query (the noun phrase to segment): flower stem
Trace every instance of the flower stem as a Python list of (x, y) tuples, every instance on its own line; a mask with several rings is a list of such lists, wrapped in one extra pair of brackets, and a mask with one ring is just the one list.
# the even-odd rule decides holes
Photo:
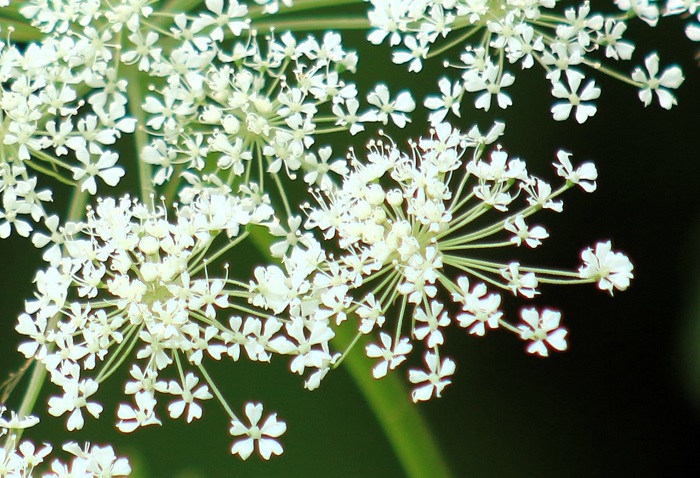
[(149, 197), (154, 191), (152, 180), (152, 169), (150, 165), (141, 159), (141, 152), (148, 142), (147, 134), (143, 126), (145, 123), (145, 116), (141, 106), (144, 98), (140, 73), (135, 66), (129, 65), (122, 65), (125, 75), (128, 79), (127, 90), (127, 94), (129, 101), (129, 107), (131, 115), (137, 120), (137, 125), (134, 132), (135, 152), (135, 158), (139, 175), (140, 199), (146, 203)]
[[(350, 4), (358, 4), (363, 2), (365, 0), (295, 0), (292, 8), (281, 8), (277, 16), (283, 15), (287, 13), (296, 13), (301, 11), (317, 9), (329, 7), (335, 7)], [(253, 19), (263, 16), (262, 11), (262, 7), (257, 6), (249, 8), (249, 17)]]
[(329, 29), (336, 30), (364, 30), (370, 28), (370, 23), (366, 16), (346, 16), (342, 17), (332, 16), (315, 16), (306, 18), (280, 19), (267, 19), (253, 22), (253, 27), (259, 31), (266, 31), (274, 27), (276, 31), (282, 32), (287, 31), (296, 31), (325, 30)]
[[(412, 478), (427, 477), (451, 477), (452, 474), (444, 458), (441, 454), (439, 446), (419, 411), (418, 406), (411, 402), (408, 391), (396, 374), (389, 374), (380, 380), (375, 380), (371, 375), (372, 362), (357, 350), (346, 356), (344, 362), (354, 381), (364, 396), (383, 430), (407, 476)], [(352, 330), (338, 327), (335, 342), (342, 347), (352, 341), (354, 337)]]

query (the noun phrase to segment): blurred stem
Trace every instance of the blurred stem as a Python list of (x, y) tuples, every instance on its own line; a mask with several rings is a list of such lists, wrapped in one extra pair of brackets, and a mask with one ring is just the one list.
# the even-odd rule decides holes
[(141, 106), (145, 98), (144, 95), (141, 73), (134, 65), (122, 65), (125, 75), (128, 79), (127, 88), (127, 94), (129, 101), (130, 114), (138, 121), (134, 133), (134, 157), (137, 167), (141, 201), (147, 203), (149, 196), (155, 192), (153, 187), (152, 178), (152, 170), (151, 165), (142, 160), (140, 156), (143, 149), (148, 143), (148, 136), (144, 128), (145, 122), (145, 117), (144, 112)]
[[(373, 364), (362, 352), (364, 345), (361, 339), (353, 351), (344, 358), (344, 363), (357, 387), (364, 397), (384, 432), (407, 476), (411, 478), (431, 478), (435, 477), (448, 478), (453, 476), (434, 436), (420, 413), (418, 406), (410, 400), (408, 391), (396, 374), (389, 374), (380, 380), (373, 379), (371, 371)], [(255, 247), (263, 254), (268, 255), (272, 237), (261, 228), (249, 226), (250, 238)], [(332, 340), (339, 349), (344, 350), (355, 338), (355, 331), (348, 327), (340, 327), (335, 329), (336, 337)]]
[[(373, 365), (367, 357), (358, 350), (354, 350), (344, 360), (346, 367), (357, 386), (364, 396), (382, 428), (407, 476), (414, 478), (451, 477), (452, 474), (441, 452), (437, 441), (433, 436), (418, 408), (409, 398), (409, 392), (396, 374), (389, 374), (380, 380), (373, 379), (371, 370)], [(334, 342), (342, 348), (350, 343), (354, 337), (354, 331), (346, 327), (336, 328), (336, 337)]]
[(13, 42), (17, 43), (30, 42), (39, 42), (46, 36), (37, 29), (31, 26), (27, 20), (22, 18), (15, 19), (13, 18), (9, 18), (8, 12), (2, 12), (2, 16), (0, 16), (0, 26), (3, 36), (7, 36), (8, 32), (12, 31), (13, 32), (9, 35)]
[(253, 22), (253, 27), (259, 31), (267, 31), (274, 27), (276, 31), (295, 31), (326, 30), (330, 29), (335, 30), (360, 30), (369, 29), (371, 26), (366, 16), (345, 16), (341, 17), (335, 16), (313, 16), (308, 18), (278, 19), (267, 19)]
[[(317, 9), (352, 4), (358, 4), (363, 2), (365, 0), (295, 0), (293, 6), (289, 8), (280, 5), (280, 11), (275, 16), (279, 16), (290, 13), (295, 13), (301, 11)], [(248, 17), (254, 20), (265, 15), (263, 12), (263, 6), (254, 6), (249, 9)]]

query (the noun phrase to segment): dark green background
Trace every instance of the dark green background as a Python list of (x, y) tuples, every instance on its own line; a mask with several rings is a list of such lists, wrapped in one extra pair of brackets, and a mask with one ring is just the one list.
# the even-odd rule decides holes
[[(471, 337), (457, 327), (448, 333), (446, 351), (457, 360), (458, 369), (443, 398), (420, 406), (457, 477), (655, 477), (694, 476), (700, 454), (699, 398), (700, 356), (700, 273), (700, 146), (698, 126), (700, 71), (691, 58), (699, 47), (684, 39), (678, 19), (667, 19), (654, 31), (639, 22), (629, 29), (641, 52), (659, 50), (664, 66), (674, 62), (683, 65), (687, 80), (677, 95), (680, 105), (669, 112), (655, 106), (644, 108), (631, 87), (595, 75), (603, 90), (598, 114), (580, 127), (572, 121), (558, 123), (551, 120), (549, 87), (540, 69), (519, 74), (510, 92), (516, 106), (506, 111), (472, 114), (468, 98), (457, 124), (466, 130), (477, 120), (486, 129), (491, 118), (507, 120), (503, 146), (514, 156), (523, 157), (537, 175), (555, 180), (550, 164), (559, 147), (574, 152), (574, 162), (594, 160), (599, 170), (599, 188), (592, 196), (574, 189), (565, 196), (564, 214), (540, 214), (536, 222), (546, 224), (551, 236), (544, 246), (526, 257), (530, 263), (576, 268), (581, 248), (612, 237), (614, 248), (628, 252), (636, 267), (632, 288), (611, 298), (592, 287), (544, 287), (536, 305), (560, 308), (569, 331), (570, 350), (546, 360), (526, 355), (523, 344), (510, 334), (496, 330), (483, 338)], [(336, 371), (316, 393), (304, 392), (300, 378), (290, 375), (283, 360), (269, 366), (241, 362), (234, 367), (218, 367), (214, 372), (238, 411), (246, 400), (260, 400), (289, 424), (283, 440), (286, 454), (267, 463), (253, 456), (247, 463), (227, 454), (231, 443), (226, 416), (211, 403), (201, 421), (189, 426), (167, 419), (163, 408), (164, 427), (151, 427), (126, 437), (113, 430), (114, 403), (120, 394), (122, 378), (103, 388), (100, 397), (106, 407), (102, 421), (89, 420), (86, 428), (68, 439), (114, 444), (150, 477), (285, 476), (404, 477), (392, 450), (345, 370)], [(3, 242), (0, 281), (3, 305), (0, 358), (4, 372), (20, 364), (13, 327), (25, 297), (29, 297), (39, 253), (26, 241), (13, 237)], [(440, 73), (440, 60), (427, 64), (422, 75), (409, 75), (390, 64), (388, 48), (362, 46), (360, 35), (349, 38), (360, 51), (359, 82), (364, 89), (380, 79), (392, 78), (392, 92), (405, 87), (417, 92), (436, 91), (435, 80)], [(45, 420), (32, 436), (58, 444), (66, 435), (60, 431), (64, 421), (48, 418), (43, 404), (36, 411)], [(425, 115), (415, 114), (412, 136), (425, 133)], [(522, 302), (508, 298), (504, 307), (513, 321)]]

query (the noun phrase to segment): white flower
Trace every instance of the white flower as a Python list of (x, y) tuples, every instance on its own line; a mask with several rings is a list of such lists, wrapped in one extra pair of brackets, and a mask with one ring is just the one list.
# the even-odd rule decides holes
[(181, 399), (168, 405), (168, 410), (172, 418), (179, 418), (187, 408), (186, 421), (189, 423), (196, 419), (202, 418), (202, 407), (194, 400), (205, 400), (213, 398), (206, 385), (200, 386), (197, 390), (193, 390), (200, 380), (192, 373), (188, 373), (184, 382), (184, 388), (178, 382), (172, 381), (168, 387), (168, 393), (181, 397)]
[(547, 346), (559, 351), (563, 351), (567, 349), (567, 344), (566, 340), (567, 330), (559, 327), (561, 315), (559, 312), (548, 309), (544, 309), (541, 314), (534, 307), (521, 310), (521, 316), (526, 325), (519, 325), (518, 328), (521, 332), (521, 338), (532, 342), (527, 346), (527, 353), (536, 354), (545, 357), (549, 356)]
[(443, 312), (444, 305), (436, 301), (431, 301), (430, 306), (430, 311), (424, 311), (423, 308), (418, 307), (415, 312), (414, 318), (417, 323), (414, 329), (414, 335), (419, 340), (426, 339), (426, 344), (428, 348), (433, 348), (444, 343), (444, 338), (441, 329), (448, 326), (451, 322), (446, 311)]
[(558, 175), (575, 184), (588, 193), (595, 191), (596, 188), (597, 170), (594, 164), (590, 162), (582, 164), (578, 168), (574, 169), (570, 161), (571, 154), (563, 150), (557, 151), (557, 158), (558, 162), (553, 163), (557, 171)]
[(657, 6), (649, 0), (614, 0), (614, 2), (621, 10), (626, 11), (632, 10), (637, 16), (651, 26), (656, 26), (659, 15), (659, 10)]
[(502, 91), (502, 89), (511, 86), (516, 78), (509, 73), (502, 73), (502, 71), (496, 64), (488, 63), (485, 69), (482, 73), (469, 76), (464, 85), (465, 91), (474, 92), (485, 91), (475, 101), (475, 107), (487, 111), (490, 109), (492, 97), (495, 95), (499, 108), (504, 109), (511, 105), (512, 101), (508, 95)]
[(39, 418), (33, 415), (23, 416), (18, 415), (13, 409), (10, 413), (10, 419), (1, 418), (1, 416), (6, 410), (5, 406), (0, 406), (0, 428), (11, 430), (20, 430), (32, 427), (39, 423)]
[(359, 121), (378, 121), (386, 125), (388, 122), (389, 117), (399, 128), (403, 128), (411, 120), (406, 113), (412, 112), (416, 106), (410, 92), (406, 91), (399, 93), (395, 100), (391, 101), (389, 91), (386, 85), (380, 83), (367, 97), (367, 101), (372, 105), (378, 108), (362, 115)]
[(425, 362), (428, 367), (428, 372), (414, 369), (409, 370), (409, 381), (414, 384), (419, 385), (412, 392), (412, 400), (415, 402), (428, 400), (434, 395), (439, 398), (443, 389), (452, 382), (446, 378), (453, 375), (456, 369), (455, 363), (449, 358), (444, 358), (441, 363), (438, 354), (429, 351), (424, 355)]
[(100, 156), (97, 162), (93, 164), (87, 150), (82, 149), (76, 152), (76, 157), (85, 166), (81, 167), (72, 167), (73, 179), (80, 181), (80, 191), (87, 191), (90, 195), (95, 195), (97, 190), (95, 176), (99, 176), (105, 183), (111, 186), (116, 186), (126, 172), (119, 166), (115, 166), (119, 158), (116, 153), (108, 152), (99, 152)]
[(232, 418), (230, 432), (233, 437), (245, 436), (245, 438), (235, 441), (231, 449), (232, 454), (237, 454), (244, 460), (250, 456), (257, 445), (257, 449), (262, 458), (267, 460), (273, 455), (279, 455), (283, 453), (283, 448), (277, 439), (286, 432), (286, 423), (277, 420), (277, 414), (275, 413), (267, 417), (262, 426), (257, 426), (262, 417), (263, 407), (261, 403), (247, 403), (245, 407), (245, 413), (251, 426), (246, 426), (237, 418)]
[(629, 287), (630, 281), (634, 276), (632, 272), (633, 266), (628, 257), (623, 253), (611, 251), (611, 241), (597, 243), (595, 246), (595, 252), (592, 248), (588, 248), (581, 253), (581, 257), (584, 263), (579, 269), (579, 276), (584, 279), (591, 279), (597, 281), (598, 288), (602, 290), (608, 291), (612, 296), (614, 289), (624, 291)]
[(393, 370), (406, 359), (406, 355), (411, 351), (413, 347), (407, 338), (401, 338), (395, 346), (392, 346), (392, 338), (387, 334), (381, 331), (380, 335), (381, 347), (375, 344), (368, 344), (366, 347), (366, 355), (370, 358), (381, 358), (382, 360), (374, 366), (372, 372), (374, 378), (378, 379), (386, 376), (389, 369)]
[(541, 240), (545, 239), (550, 236), (545, 229), (541, 226), (528, 227), (522, 215), (517, 215), (513, 221), (506, 221), (504, 229), (514, 234), (510, 241), (519, 247), (524, 240), (528, 247), (534, 248), (541, 244)]
[(432, 126), (436, 126), (444, 120), (450, 110), (455, 116), (460, 117), (460, 102), (463, 91), (462, 86), (458, 83), (451, 85), (450, 81), (445, 76), (439, 80), (438, 85), (441, 93), (441, 97), (432, 96), (428, 96), (424, 103), (425, 107), (433, 111), (430, 113), (429, 120)]
[(468, 277), (462, 276), (457, 279), (458, 290), (452, 293), (453, 299), (462, 304), (462, 309), (463, 313), (458, 314), (456, 318), (460, 326), (465, 328), (469, 327), (469, 333), (479, 336), (484, 336), (487, 326), (491, 329), (498, 328), (499, 320), (503, 317), (503, 312), (499, 310), (501, 302), (501, 296), (494, 293), (487, 295), (488, 290), (484, 283), (475, 284), (470, 291), (470, 285)]
[(584, 76), (576, 71), (570, 69), (565, 71), (569, 86), (569, 90), (559, 81), (553, 82), (553, 86), (552, 93), (554, 97), (567, 100), (566, 102), (556, 103), (551, 110), (554, 119), (558, 121), (562, 121), (568, 118), (571, 112), (572, 108), (576, 107), (575, 114), (576, 121), (581, 124), (596, 113), (597, 109), (595, 105), (591, 103), (583, 103), (596, 99), (600, 96), (601, 90), (595, 86), (595, 81), (589, 81), (580, 93), (578, 93), (579, 88)]
[(646, 107), (652, 102), (652, 92), (655, 92), (660, 105), (665, 109), (671, 109), (673, 105), (677, 104), (676, 98), (669, 89), (676, 89), (683, 83), (684, 79), (681, 69), (676, 66), (668, 68), (658, 78), (659, 68), (659, 56), (655, 53), (645, 58), (645, 65), (648, 75), (640, 68), (636, 68), (633, 72), (631, 76), (634, 81), (638, 82), (640, 87), (639, 97)]
[(84, 422), (82, 411), (83, 407), (91, 415), (98, 419), (104, 407), (98, 403), (87, 401), (88, 397), (96, 393), (98, 389), (98, 383), (91, 379), (85, 379), (80, 381), (76, 378), (70, 379), (64, 379), (62, 386), (65, 392), (62, 397), (53, 396), (49, 400), (49, 413), (53, 416), (57, 417), (71, 411), (71, 413), (67, 421), (66, 427), (69, 431), (82, 429)]
[(161, 421), (157, 417), (154, 409), (157, 402), (152, 392), (139, 392), (135, 394), (136, 407), (125, 404), (120, 404), (117, 412), (117, 416), (120, 420), (116, 425), (119, 430), (124, 433), (131, 433), (139, 427), (155, 424), (161, 425)]

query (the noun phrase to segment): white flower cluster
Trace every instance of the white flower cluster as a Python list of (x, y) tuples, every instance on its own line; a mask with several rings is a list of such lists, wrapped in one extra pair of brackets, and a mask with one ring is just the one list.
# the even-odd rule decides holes
[[(126, 116), (126, 99), (123, 80), (111, 83), (106, 61), (98, 61), (96, 46), (88, 37), (81, 39), (70, 36), (60, 38), (48, 37), (40, 44), (32, 43), (22, 50), (9, 43), (0, 43), (0, 115), (3, 119), (0, 125), (0, 188), (2, 203), (0, 209), (0, 238), (7, 238), (13, 229), (21, 236), (28, 237), (33, 228), (32, 223), (48, 219), (43, 204), (52, 200), (51, 190), (38, 190), (39, 182), (36, 173), (46, 174), (94, 195), (97, 191), (97, 178), (111, 186), (118, 184), (125, 171), (117, 164), (118, 154), (112, 149), (122, 134), (134, 132), (136, 120)], [(79, 99), (80, 89), (87, 85), (91, 87), (89, 94)]]
[(116, 456), (111, 446), (86, 445), (84, 449), (75, 443), (68, 443), (63, 446), (63, 450), (74, 456), (68, 464), (57, 458), (52, 461), (49, 469), (42, 472), (42, 466), (53, 449), (51, 445), (46, 443), (38, 449), (30, 440), (20, 440), (20, 432), (37, 424), (40, 420), (34, 416), (21, 417), (12, 412), (9, 419), (1, 417), (6, 411), (5, 407), (0, 407), (0, 436), (6, 438), (5, 448), (0, 448), (0, 475), (4, 477), (30, 478), (34, 477), (51, 478), (68, 478), (77, 477), (88, 478), (125, 477), (130, 475), (131, 468), (127, 459)]
[[(155, 139), (144, 149), (143, 160), (160, 167), (154, 179), (158, 185), (170, 178), (176, 165), (182, 164), (191, 169), (202, 171), (207, 165), (206, 159), (210, 152), (217, 158), (215, 165), (221, 177), (249, 176), (248, 168), (259, 166), (252, 159), (261, 155), (267, 163), (266, 172), (277, 173), (283, 168), (291, 176), (307, 162), (308, 149), (314, 144), (317, 136), (334, 128), (319, 128), (318, 123), (334, 121), (354, 133), (363, 129), (357, 110), (358, 106), (356, 86), (344, 82), (339, 74), (345, 70), (354, 71), (357, 58), (355, 54), (344, 50), (337, 33), (327, 33), (320, 44), (312, 36), (299, 43), (288, 31), (278, 39), (273, 36), (266, 37), (266, 52), (261, 49), (255, 36), (225, 51), (214, 42), (198, 47), (187, 41), (169, 55), (161, 54), (157, 60), (148, 64), (148, 76), (167, 78), (167, 84), (146, 97), (144, 109), (149, 114), (147, 123)], [(180, 74), (178, 63), (188, 64), (187, 74)], [(182, 25), (182, 29), (195, 29), (195, 21)]]
[[(174, 220), (169, 220), (165, 207), (148, 207), (127, 196), (118, 201), (109, 198), (100, 200), (96, 208), (88, 211), (86, 222), (69, 223), (58, 231), (64, 254), (54, 257), (48, 268), (36, 274), (36, 299), (26, 302), (26, 313), (21, 315), (16, 330), (29, 339), (18, 348), (28, 358), (37, 358), (47, 367), (52, 381), (63, 389), (63, 395), (49, 398), (49, 413), (57, 417), (68, 413), (67, 430), (81, 429), (84, 423), (84, 412), (98, 418), (103, 408), (94, 398), (100, 384), (126, 360), (132, 361), (130, 368), (131, 379), (125, 386), (125, 394), (135, 396), (132, 404), (121, 404), (117, 412), (121, 432), (131, 432), (142, 426), (160, 423), (155, 410), (158, 395), (175, 396), (167, 408), (171, 418), (183, 417), (188, 423), (202, 416), (201, 401), (213, 398), (208, 385), (199, 383), (202, 378), (209, 381), (203, 361), (206, 357), (217, 360), (227, 357), (237, 362), (243, 347), (251, 360), (269, 361), (271, 352), (278, 351), (266, 341), (282, 327), (282, 322), (246, 307), (247, 285), (228, 277), (218, 278), (210, 278), (206, 269), (209, 262), (226, 255), (248, 235), (242, 227), (269, 222), (272, 211), (268, 199), (244, 189), (237, 196), (225, 191), (203, 190), (194, 195), (191, 202), (176, 209)], [(164, 380), (161, 375), (172, 366), (177, 370), (178, 380)], [(233, 310), (226, 324), (218, 322), (217, 314), (226, 309)], [(243, 298), (239, 305), (230, 300), (236, 297)], [(186, 363), (195, 371), (184, 370)]]
[[(325, 334), (331, 318), (337, 326), (351, 318), (359, 336), (378, 331), (380, 345), (370, 343), (365, 350), (369, 357), (380, 359), (372, 374), (379, 379), (403, 362), (417, 340), (424, 342), (427, 371), (411, 370), (408, 378), (416, 385), (412, 398), (417, 401), (439, 396), (455, 368), (454, 361), (440, 355), (440, 347), (445, 341), (445, 329), (453, 322), (481, 337), (489, 329), (504, 327), (530, 342), (527, 351), (547, 356), (547, 345), (557, 350), (566, 349), (565, 330), (559, 327), (558, 311), (526, 309), (521, 314), (526, 325), (514, 326), (503, 320), (500, 294), (489, 290), (489, 286), (532, 300), (540, 283), (571, 283), (596, 282), (602, 291), (626, 290), (632, 277), (632, 265), (626, 255), (610, 251), (610, 243), (601, 243), (582, 254), (583, 264), (577, 272), (523, 266), (516, 260), (506, 263), (484, 260), (485, 252), (494, 247), (517, 246), (537, 247), (549, 235), (542, 226), (530, 226), (524, 221), (541, 209), (562, 211), (561, 193), (575, 185), (588, 192), (595, 191), (597, 174), (592, 162), (573, 168), (567, 152), (559, 151), (554, 167), (565, 182), (558, 190), (545, 181), (528, 173), (524, 161), (510, 158), (500, 147), (493, 150), (488, 161), (482, 157), (486, 145), (494, 142), (504, 129), (500, 123), (484, 136), (475, 128), (465, 135), (443, 122), (436, 127), (431, 136), (411, 144), (411, 154), (404, 153), (392, 142), (370, 142), (365, 160), (350, 154), (351, 167), (339, 187), (315, 190), (318, 206), (306, 206), (306, 230), (320, 230), (326, 240), (336, 240), (341, 253), (324, 253), (308, 232), (300, 236), (285, 260), (286, 272), (275, 266), (256, 270), (255, 304), (278, 314), (285, 311), (301, 324), (312, 323), (311, 337)], [(334, 365), (338, 362), (328, 354), (303, 365)], [(316, 387), (317, 373), (307, 387)], [(462, 311), (456, 315), (451, 312), (457, 305)], [(518, 197), (525, 204), (516, 207)], [(467, 151), (473, 152), (470, 158), (464, 158)]]
[[(250, 29), (251, 13), (246, 5), (237, 1), (207, 0), (204, 11), (195, 16), (159, 12), (141, 2), (125, 2), (112, 5), (105, 2), (87, 2), (84, 8), (76, 8), (73, 2), (35, 0), (22, 12), (45, 33), (63, 34), (70, 29), (70, 37), (80, 39), (76, 44), (77, 65), (101, 65), (101, 70), (92, 69), (90, 78), (100, 79), (113, 92), (118, 105), (124, 105), (123, 94), (126, 83), (119, 75), (137, 69), (146, 76), (150, 93), (145, 93), (143, 127), (152, 139), (143, 148), (141, 160), (158, 167), (154, 179), (158, 186), (169, 180), (175, 170), (216, 171), (222, 178), (251, 177), (251, 168), (261, 184), (263, 172), (278, 173), (283, 167), (292, 179), (300, 168), (311, 174), (323, 166), (309, 149), (321, 134), (342, 131), (354, 134), (363, 130), (365, 122), (393, 122), (402, 127), (410, 120), (407, 115), (416, 106), (406, 91), (393, 100), (383, 83), (366, 97), (370, 107), (361, 113), (357, 88), (343, 79), (344, 74), (355, 72), (357, 53), (343, 49), (340, 33), (327, 32), (321, 41), (311, 36), (299, 42), (290, 31), (277, 36), (272, 32), (260, 41), (255, 30)], [(267, 1), (262, 12), (276, 12), (279, 3)], [(217, 158), (209, 165), (207, 158)], [(266, 163), (264, 170), (258, 160)]]
[[(264, 460), (281, 453), (286, 424), (256, 402), (246, 402), (243, 420), (233, 412), (206, 367), (213, 360), (270, 362), (274, 355), (288, 355), (290, 372), (304, 376), (304, 386), (313, 391), (359, 342), (375, 364), (372, 373), (378, 380), (401, 365), (419, 347), (425, 366), (407, 371), (414, 402), (440, 397), (458, 365), (444, 353), (448, 327), (455, 325), (478, 337), (500, 327), (525, 340), (527, 352), (541, 356), (568, 348), (560, 311), (525, 305), (514, 323), (503, 312), (504, 292), (526, 301), (538, 296), (541, 284), (593, 284), (609, 294), (627, 289), (633, 276), (633, 263), (606, 240), (583, 250), (577, 270), (532, 267), (517, 256), (503, 261), (502, 247), (537, 249), (550, 235), (532, 216), (543, 210), (562, 212), (561, 194), (576, 186), (589, 193), (596, 189), (597, 171), (592, 162), (574, 166), (569, 152), (558, 150), (553, 165), (561, 185), (555, 186), (528, 171), (527, 166), (497, 143), (506, 126), (499, 122), (483, 135), (476, 126), (464, 134), (445, 121), (449, 114), (461, 116), (464, 93), (476, 93), (476, 109), (505, 108), (513, 104), (507, 90), (516, 79), (510, 68), (541, 65), (552, 85), (554, 119), (583, 122), (595, 114), (601, 91), (585, 70), (600, 71), (635, 86), (645, 106), (655, 99), (667, 110), (677, 103), (673, 91), (685, 80), (679, 67), (662, 68), (656, 52), (626, 76), (602, 63), (632, 59), (635, 45), (623, 36), (633, 16), (654, 27), (661, 11), (649, 0), (615, 0), (622, 14), (595, 14), (587, 1), (556, 14), (557, 0), (371, 0), (369, 42), (394, 46), (393, 61), (419, 73), (426, 61), (458, 45), (458, 59), (444, 65), (460, 71), (459, 79), (438, 78), (440, 94), (427, 97), (431, 134), (410, 143), (406, 152), (387, 136), (368, 142), (366, 153), (335, 159), (331, 148), (318, 144), (323, 134), (355, 135), (376, 123), (405, 128), (417, 106), (412, 91), (393, 92), (382, 82), (363, 95), (349, 78), (357, 70), (358, 54), (345, 48), (338, 31), (301, 37), (272, 27), (265, 14), (291, 12), (292, 0), (207, 0), (186, 12), (158, 11), (159, 3), (141, 0), (30, 0), (20, 9), (42, 40), (15, 46), (11, 29), (0, 47), (0, 239), (17, 232), (44, 250), (45, 267), (36, 273), (34, 299), (28, 300), (15, 328), (24, 338), (18, 351), (48, 369), (50, 380), (63, 391), (47, 401), (50, 415), (65, 416), (68, 431), (83, 428), (86, 414), (98, 418), (104, 410), (97, 397), (101, 385), (122, 366), (130, 371), (123, 391), (130, 401), (117, 406), (117, 428), (126, 433), (160, 422), (161, 413), (190, 422), (203, 417), (203, 402), (216, 398), (230, 417), (231, 453), (246, 459), (256, 451)], [(75, 457), (69, 466), (55, 461), (48, 476), (127, 476), (131, 469), (107, 447), (79, 448), (72, 443), (64, 448)], [(0, 476), (30, 476), (51, 450), (21, 441), (18, 432), (2, 452)], [(75, 200), (66, 218), (46, 213), (53, 191), (39, 189), (39, 172), (77, 189), (75, 197), (95, 196), (91, 207)], [(104, 193), (101, 182), (113, 187), (135, 166), (142, 196), (115, 199)], [(268, 257), (250, 272), (235, 253), (242, 246), (261, 246), (265, 235), (273, 238)], [(700, 15), (698, 0), (668, 0), (665, 14)], [(355, 340), (343, 351), (333, 342), (340, 326), (351, 329)], [(36, 422), (14, 416), (0, 423), (10, 434)], [(699, 40), (697, 23), (689, 24), (688, 37)]]
[[(629, 76), (610, 69), (603, 61), (630, 60), (636, 46), (624, 36), (629, 18), (638, 17), (651, 26), (656, 26), (660, 12), (653, 2), (646, 0), (618, 0), (614, 2), (625, 14), (607, 15), (592, 12), (590, 2), (586, 0), (577, 7), (566, 8), (563, 15), (556, 13), (557, 0), (522, 1), (452, 0), (446, 1), (422, 0), (407, 2), (396, 0), (369, 0), (373, 7), (367, 15), (373, 28), (368, 38), (374, 45), (387, 41), (394, 48), (393, 61), (398, 64), (409, 63), (409, 71), (420, 71), (425, 60), (441, 54), (455, 45), (462, 49), (458, 62), (445, 62), (445, 66), (461, 70), (461, 78), (454, 82), (444, 76), (439, 82), (440, 95), (427, 97), (424, 105), (432, 111), (430, 118), (433, 126), (444, 120), (449, 111), (460, 117), (460, 105), (465, 92), (476, 93), (475, 108), (488, 111), (494, 101), (503, 109), (513, 103), (505, 90), (515, 82), (515, 75), (505, 67), (506, 63), (528, 69), (538, 63), (546, 72), (546, 78), (552, 82), (552, 94), (558, 101), (551, 110), (556, 121), (567, 120), (575, 107), (576, 122), (582, 123), (596, 112), (594, 102), (602, 93), (593, 80), (587, 81), (583, 69), (588, 68), (604, 73), (636, 86), (645, 105), (650, 104), (652, 92), (657, 92), (662, 108), (670, 109), (676, 102), (671, 90), (678, 88), (684, 79), (679, 67), (669, 67), (659, 76), (659, 60), (655, 53), (645, 59), (646, 73), (639, 67)], [(676, 11), (696, 8), (680, 0), (672, 3)], [(604, 60), (593, 56), (596, 51), (604, 51)]]

